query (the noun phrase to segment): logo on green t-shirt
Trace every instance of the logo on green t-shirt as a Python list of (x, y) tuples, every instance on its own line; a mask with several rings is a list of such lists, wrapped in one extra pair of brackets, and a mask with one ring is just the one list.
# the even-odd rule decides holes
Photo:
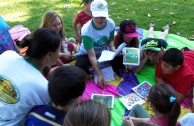
[(108, 38), (105, 36), (100, 36), (95, 40), (94, 45), (94, 46), (98, 46), (107, 45), (108, 41)]

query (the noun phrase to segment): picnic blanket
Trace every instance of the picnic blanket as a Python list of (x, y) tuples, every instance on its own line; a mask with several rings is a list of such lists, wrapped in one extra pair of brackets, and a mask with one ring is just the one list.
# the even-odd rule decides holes
[[(114, 104), (114, 108), (112, 109), (110, 109), (112, 117), (111, 120), (111, 126), (122, 126), (122, 120), (123, 116), (128, 114), (129, 113), (119, 100), (120, 97), (126, 93), (128, 94), (128, 93), (132, 92), (131, 88), (140, 83), (144, 81), (146, 81), (153, 85), (155, 84), (154, 75), (155, 77), (155, 69), (156, 65), (150, 65), (146, 64), (143, 68), (141, 72), (134, 75), (137, 77), (137, 81), (135, 78), (130, 81), (131, 80), (127, 80), (127, 76), (131, 76), (129, 75), (125, 75), (121, 78), (116, 78), (116, 80), (108, 82), (106, 83), (108, 84), (106, 88), (103, 90), (99, 89), (95, 83), (92, 80), (88, 81), (85, 91), (83, 95), (82, 99), (90, 99), (92, 93), (107, 94), (113, 94), (115, 97)], [(167, 43), (168, 41), (168, 47), (166, 48), (170, 48), (174, 47), (180, 49), (184, 47), (194, 48), (194, 41), (191, 41), (183, 37), (173, 34), (169, 34), (166, 39)], [(138, 31), (137, 31), (140, 37), (140, 40), (147, 37), (148, 33), (148, 30), (146, 30), (139, 28)], [(190, 112), (190, 110), (182, 106), (181, 107), (181, 114), (179, 118), (186, 114), (186, 113)], [(154, 33), (154, 37), (158, 39), (162, 32), (158, 31), (155, 31)], [(151, 115), (153, 114), (150, 108), (147, 107), (145, 103), (143, 106)], [(124, 94), (122, 93), (123, 91), (124, 93)]]

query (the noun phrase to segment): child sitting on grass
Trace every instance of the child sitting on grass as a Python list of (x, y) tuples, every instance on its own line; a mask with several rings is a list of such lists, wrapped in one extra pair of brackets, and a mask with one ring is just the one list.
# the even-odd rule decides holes
[(175, 90), (168, 85), (166, 84), (158, 84), (151, 87), (148, 99), (149, 104), (152, 109), (154, 113), (154, 115), (155, 116), (151, 117), (150, 116), (141, 105), (135, 105), (130, 112), (129, 116), (125, 116), (123, 120), (124, 120), (124, 125), (127, 126), (131, 126), (131, 119), (135, 125), (139, 123), (140, 122), (144, 122), (148, 123), (150, 122), (156, 124), (160, 126), (175, 126), (180, 113), (180, 106), (176, 98), (176, 94)]
[(34, 108), (28, 116), (26, 121), (25, 126), (33, 126), (31, 125), (40, 126), (63, 125), (62, 124), (66, 113), (73, 104), (77, 104), (79, 101), (85, 89), (87, 78), (87, 76), (84, 71), (80, 68), (76, 66), (61, 66), (54, 70), (54, 71), (49, 78), (48, 90), (51, 100), (54, 104), (52, 106), (46, 105), (38, 106)]
[(180, 51), (179, 49), (173, 48), (171, 48), (164, 52), (161, 61), (158, 62), (156, 67), (155, 78), (157, 84), (164, 83), (166, 83), (170, 85), (175, 89), (178, 94), (178, 100), (180, 104), (184, 99), (186, 97), (191, 93), (191, 90), (194, 83), (194, 51), (189, 51), (191, 50), (185, 51), (184, 50)]
[[(59, 34), (61, 38), (62, 43), (60, 47), (60, 51), (59, 55), (60, 55), (58, 62), (57, 60), (55, 67), (56, 65), (58, 66), (62, 66), (67, 63), (69, 63), (73, 60), (72, 55), (72, 53), (75, 49), (76, 51), (77, 46), (74, 43), (70, 42), (65, 42), (65, 35), (64, 26), (61, 16), (55, 12), (53, 11), (47, 11), (44, 15), (42, 19), (42, 21), (40, 27), (41, 28), (47, 28), (52, 30), (58, 33), (59, 33)], [(25, 55), (26, 53), (26, 51), (28, 47), (24, 48), (22, 48), (20, 49), (20, 53), (21, 55)], [(47, 76), (48, 72), (51, 69), (49, 68), (45, 68), (45, 76)], [(45, 45), (46, 47), (46, 42)]]
[[(115, 34), (114, 41), (114, 45), (116, 50), (122, 43), (124, 43), (127, 45), (124, 47), (131, 47), (138, 48), (139, 46), (138, 33), (136, 31), (136, 23), (132, 20), (130, 20), (126, 19), (128, 20), (123, 20), (120, 24), (120, 28), (117, 34), (116, 36)], [(133, 67), (132, 65), (124, 65), (123, 62), (123, 54), (119, 54), (121, 55), (117, 55), (111, 62), (114, 72), (118, 75), (121, 76), (121, 72), (120, 72), (121, 70), (125, 72), (132, 71)]]
[(43, 17), (42, 22), (40, 26), (40, 28), (47, 28), (52, 30), (58, 33), (61, 37), (62, 41), (63, 41), (61, 46), (60, 49), (60, 59), (57, 63), (57, 65), (62, 66), (64, 64), (71, 62), (73, 60), (72, 57), (72, 53), (75, 49), (76, 51), (76, 45), (74, 43), (68, 42), (64, 42), (65, 38), (64, 24), (63, 23), (62, 19), (60, 15), (53, 11), (49, 11), (45, 13)]

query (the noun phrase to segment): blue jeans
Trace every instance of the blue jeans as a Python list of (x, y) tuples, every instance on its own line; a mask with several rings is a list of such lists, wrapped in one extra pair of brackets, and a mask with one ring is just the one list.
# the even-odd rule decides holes
[(133, 106), (131, 110), (130, 111), (129, 116), (135, 117), (138, 118), (150, 118), (150, 117), (149, 113), (140, 105), (138, 104), (134, 106)]

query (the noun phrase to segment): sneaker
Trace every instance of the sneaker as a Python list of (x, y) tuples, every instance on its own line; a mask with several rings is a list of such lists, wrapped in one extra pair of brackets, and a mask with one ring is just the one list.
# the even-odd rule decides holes
[(171, 25), (167, 24), (167, 25), (162, 27), (162, 30), (165, 31), (166, 29), (170, 29)]
[(150, 22), (150, 27), (154, 27), (155, 26), (155, 22)]

